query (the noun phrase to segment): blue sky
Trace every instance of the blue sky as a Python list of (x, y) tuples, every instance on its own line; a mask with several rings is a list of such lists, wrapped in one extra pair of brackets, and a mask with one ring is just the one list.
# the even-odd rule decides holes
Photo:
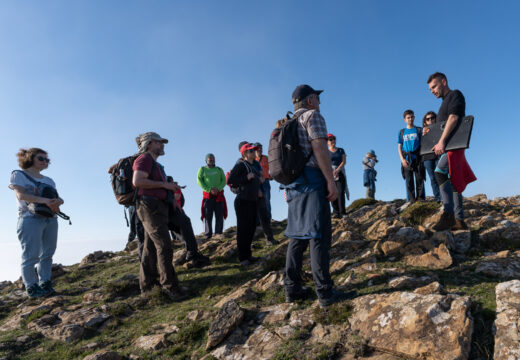
[[(467, 113), (475, 116), (474, 131), (467, 157), (479, 180), (467, 187), (465, 195), (485, 193), (490, 197), (520, 194), (517, 137), (520, 129), (515, 105), (520, 99), (518, 61), (520, 57), (518, 20), (519, 3), (512, 1), (331, 1), (322, 3), (314, 1), (152, 1), (57, 1), (35, 2), (4, 1), (0, 3), (0, 120), (4, 129), (0, 162), (5, 187), (1, 187), (0, 224), (0, 279), (17, 279), (21, 250), (16, 235), (16, 205), (14, 193), (7, 188), (10, 172), (18, 167), (15, 154), (19, 148), (36, 146), (47, 150), (53, 163), (44, 173), (54, 179), (65, 202), (62, 210), (72, 216), (73, 226), (61, 221), (55, 262), (72, 264), (93, 250), (121, 250), (128, 236), (122, 209), (114, 200), (106, 171), (109, 165), (135, 151), (135, 136), (150, 129), (170, 139), (162, 164), (179, 183), (186, 185), (186, 209), (198, 234), (202, 229), (200, 218), (201, 191), (196, 184), (196, 173), (208, 152), (214, 152), (218, 165), (228, 172), (238, 157), (237, 145), (241, 140), (260, 141), (266, 149), (274, 122), (291, 109), (290, 96), (295, 86), (304, 82), (323, 90), (321, 109), (330, 130), (347, 153), (347, 176), (352, 199), (363, 197), (361, 158), (371, 148), (379, 157), (376, 198), (388, 200), (405, 196), (396, 144), (404, 109), (413, 108), (419, 121), (427, 110), (437, 110), (441, 102), (429, 93), (425, 79), (436, 70), (447, 74), (450, 86), (461, 90), (466, 97)], [(272, 189), (273, 217), (279, 220), (287, 216), (282, 193)], [(232, 194), (227, 192), (230, 215), (224, 226), (235, 225)]]

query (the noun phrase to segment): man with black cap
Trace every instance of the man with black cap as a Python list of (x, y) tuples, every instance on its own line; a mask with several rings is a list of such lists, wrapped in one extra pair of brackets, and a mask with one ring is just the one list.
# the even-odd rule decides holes
[(295, 112), (293, 116), (299, 122), (298, 131), (299, 144), (308, 160), (304, 169), (304, 173), (292, 183), (285, 186), (286, 195), (288, 204), (288, 222), (285, 234), (290, 240), (287, 251), (285, 277), (284, 281), (286, 296), (286, 301), (291, 302), (300, 299), (304, 299), (307, 295), (308, 289), (302, 286), (301, 271), (303, 254), (309, 243), (310, 247), (311, 265), (315, 285), (320, 307), (327, 307), (336, 302), (346, 298), (350, 295), (334, 290), (333, 283), (330, 275), (329, 266), (330, 259), (329, 252), (331, 241), (331, 218), (329, 201), (335, 201), (338, 195), (337, 187), (334, 180), (327, 143), (328, 134), (325, 120), (320, 113), (320, 95), (323, 90), (315, 90), (308, 85), (298, 85), (291, 96)]
[[(139, 155), (133, 164), (133, 184), (137, 189), (137, 196), (136, 207), (138, 216), (143, 225), (145, 234), (144, 243), (140, 266), (140, 275), (139, 280), (141, 292), (147, 294), (157, 282), (157, 277), (164, 293), (173, 301), (180, 301), (186, 297), (185, 291), (180, 285), (172, 264), (173, 252), (168, 225), (169, 205), (168, 200), (173, 200), (173, 196), (168, 196), (179, 189), (175, 182), (168, 182), (163, 167), (157, 162), (157, 158), (164, 154), (164, 145), (168, 141), (152, 131), (139, 135), (136, 139), (139, 149)], [(177, 206), (174, 200), (172, 206)]]

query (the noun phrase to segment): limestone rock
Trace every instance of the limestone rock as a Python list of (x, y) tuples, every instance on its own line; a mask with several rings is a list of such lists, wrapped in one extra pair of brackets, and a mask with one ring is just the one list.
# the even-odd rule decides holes
[(256, 293), (246, 286), (243, 286), (238, 289), (234, 292), (220, 300), (215, 306), (219, 308), (223, 307), (227, 302), (232, 301), (239, 302), (245, 300), (253, 300), (257, 297)]
[(88, 328), (95, 328), (99, 326), (111, 316), (107, 314), (98, 309), (87, 308), (83, 309), (84, 308), (71, 312), (66, 312), (59, 314), (61, 321), (65, 324), (76, 324)]
[(426, 239), (426, 234), (412, 227), (401, 227), (392, 237), (391, 235), (391, 239), (392, 241), (403, 242), (407, 242), (407, 243), (420, 241)]
[(453, 261), (450, 253), (448, 249), (444, 244), (440, 244), (440, 245), (431, 251), (425, 254), (419, 255), (413, 255), (405, 257), (405, 263), (410, 266), (425, 267), (432, 269), (443, 269), (447, 268), (451, 265)]
[(155, 334), (163, 334), (168, 335), (176, 333), (180, 330), (179, 329), (175, 324), (167, 323), (163, 323), (161, 324), (157, 324), (152, 326), (151, 329)]
[(394, 289), (413, 288), (419, 287), (434, 281), (433, 277), (427, 276), (418, 277), (406, 276), (401, 276), (391, 279), (388, 283), (389, 287)]
[(83, 296), (83, 301), (86, 303), (98, 302), (104, 300), (104, 299), (106, 296), (106, 294), (101, 291), (96, 290), (85, 293)]
[(487, 261), (481, 262), (477, 267), (475, 271), (477, 273), (481, 273), (490, 276), (507, 279), (510, 278), (520, 278), (520, 258), (514, 256), (505, 258), (495, 257)]
[(267, 274), (256, 282), (254, 286), (254, 288), (260, 291), (266, 291), (270, 289), (283, 286), (283, 280), (284, 276), (283, 271), (279, 270), (281, 271), (272, 271)]
[(309, 311), (301, 310), (297, 310), (292, 312), (291, 313), (289, 321), (289, 325), (297, 329), (303, 328), (308, 329), (312, 328), (315, 324), (314, 319), (313, 321), (312, 316)]
[(368, 345), (372, 348), (397, 354), (401, 354), (416, 359), (441, 360), (468, 359), (473, 328), (473, 322), (469, 315), (470, 307), (469, 297), (433, 295), (422, 295), (406, 292), (396, 292), (387, 294), (368, 295), (354, 299), (352, 303), (354, 307), (353, 314), (349, 320), (353, 331), (359, 331), (359, 335), (368, 340)]
[(182, 250), (178, 250), (173, 253), (173, 258), (172, 262), (173, 264), (178, 266), (182, 265), (187, 262), (186, 261), (187, 250), (185, 249), (180, 249)]
[(371, 240), (380, 240), (388, 237), (394, 234), (400, 230), (405, 224), (399, 220), (395, 220), (392, 218), (382, 218), (384, 219), (379, 219), (374, 222), (366, 231), (366, 237)]
[(481, 232), (479, 236), (481, 245), (488, 248), (498, 250), (506, 248), (515, 247), (520, 246), (520, 225), (507, 220), (504, 221), (500, 222), (500, 224), (496, 226)]
[(124, 250), (127, 252), (133, 252), (138, 250), (138, 246), (139, 244), (138, 239), (131, 240), (133, 241), (127, 242), (127, 243)]
[(496, 319), (494, 323), (495, 330), (494, 360), (501, 360), (520, 359), (520, 331), (519, 327), (520, 319), (520, 280), (514, 280), (501, 283), (496, 286)]
[(414, 293), (424, 295), (435, 294), (439, 294), (443, 292), (443, 287), (439, 282), (435, 281), (431, 283), (422, 287), (420, 287), (414, 290)]
[(82, 360), (124, 360), (124, 357), (115, 352), (107, 350), (102, 350), (87, 356)]
[(206, 315), (203, 311), (197, 310), (193, 310), (186, 315), (186, 318), (192, 321), (198, 321), (203, 319), (207, 317)]
[(7, 287), (8, 286), (12, 285), (12, 282), (10, 281), (0, 281), (0, 291)]
[(290, 303), (284, 303), (276, 305), (260, 309), (257, 315), (256, 319), (260, 324), (269, 325), (280, 323), (286, 320), (293, 305)]
[(342, 327), (337, 325), (329, 325), (317, 324), (312, 331), (310, 341), (314, 343), (329, 344), (334, 344), (340, 342), (342, 335), (344, 331)]
[(235, 301), (230, 300), (223, 305), (217, 314), (215, 320), (212, 322), (208, 331), (208, 337), (206, 345), (206, 350), (213, 348), (221, 342), (239, 325), (243, 319), (245, 312)]
[(157, 334), (155, 335), (142, 336), (135, 340), (134, 346), (144, 350), (158, 350), (164, 348), (169, 345), (165, 334)]

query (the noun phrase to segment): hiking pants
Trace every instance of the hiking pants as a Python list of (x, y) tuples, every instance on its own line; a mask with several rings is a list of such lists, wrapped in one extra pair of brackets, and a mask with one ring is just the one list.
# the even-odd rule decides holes
[[(403, 170), (406, 182), (407, 192), (408, 193), (407, 197), (409, 201), (414, 202), (420, 199), (424, 200), (425, 198), (424, 182), (422, 166), (418, 158), (417, 158), (410, 162), (410, 168), (403, 168)], [(415, 188), (414, 185), (414, 176), (415, 178)]]
[(128, 207), (129, 220), (130, 226), (130, 232), (128, 238), (128, 242), (133, 241), (137, 236), (138, 242), (138, 253), (139, 259), (141, 259), (144, 242), (144, 229), (142, 223), (137, 215), (136, 207), (132, 205)]
[[(58, 223), (56, 217), (50, 218), (46, 218), (39, 216), (26, 216), (18, 218), (17, 233), (22, 249), (22, 261), (21, 265), (22, 279), (26, 290), (38, 282), (38, 276), (41, 283), (51, 280), (52, 258), (56, 250), (57, 242)], [(35, 264), (37, 267), (37, 275), (35, 271)]]
[(444, 207), (444, 211), (454, 213), (456, 219), (461, 220), (465, 219), (464, 218), (462, 200), (462, 195), (454, 191), (453, 187), (449, 178), (449, 167), (448, 158), (447, 154), (442, 154), (438, 162), (435, 171), (435, 176), (439, 185), (440, 193)]
[(215, 234), (222, 234), (223, 228), (223, 202), (217, 202), (215, 196), (210, 196), (210, 199), (204, 199), (203, 202), (204, 220), (205, 226), (205, 237), (208, 238), (212, 237), (212, 227), (213, 213), (215, 216)]
[(435, 178), (435, 174), (434, 172), (437, 165), (438, 159), (433, 159), (431, 160), (426, 160), (424, 161), (424, 165), (425, 169), (429, 176), (433, 194), (434, 198), (438, 201), (441, 201), (441, 199), (439, 187)]
[(172, 264), (173, 252), (168, 226), (168, 205), (166, 201), (144, 196), (138, 200), (137, 207), (137, 214), (143, 225), (145, 234), (143, 250), (141, 260), (139, 282), (142, 291), (149, 290), (156, 282), (158, 276), (160, 284), (165, 290), (172, 290), (179, 287), (178, 279)]
[(237, 244), (239, 261), (243, 261), (248, 259), (252, 256), (251, 247), (256, 228), (257, 212), (257, 202), (255, 201), (241, 200), (238, 195), (235, 199), (234, 203), (237, 220)]
[(271, 205), (270, 201), (271, 197), (271, 189), (270, 180), (266, 180), (262, 185), (262, 192), (263, 192), (266, 204), (267, 212), (270, 221), (272, 218)]
[(271, 224), (271, 219), (268, 212), (267, 205), (267, 199), (263, 198), (259, 198), (257, 204), (257, 212), (265, 235), (268, 240), (270, 240), (274, 239)]
[(338, 197), (335, 201), (331, 202), (331, 204), (333, 208), (333, 212), (335, 216), (341, 216), (345, 215), (345, 200), (346, 184), (346, 180), (345, 176), (341, 170), (338, 175), (338, 179), (335, 183), (338, 190)]
[(333, 282), (330, 275), (329, 268), (330, 257), (329, 252), (331, 241), (331, 223), (330, 206), (326, 198), (326, 186), (325, 179), (319, 169), (305, 167), (305, 176), (296, 180), (297, 184), (290, 184), (286, 189), (288, 208), (288, 225), (285, 234), (290, 240), (287, 251), (284, 283), (286, 294), (295, 294), (301, 291), (302, 285), (301, 273), (304, 250), (310, 245), (311, 268), (318, 298), (329, 298), (332, 294)]
[(170, 208), (168, 228), (175, 233), (180, 235), (181, 239), (185, 244), (187, 252), (194, 254), (198, 252), (198, 247), (192, 226), (190, 218), (186, 215), (184, 211), (177, 208), (174, 210)]

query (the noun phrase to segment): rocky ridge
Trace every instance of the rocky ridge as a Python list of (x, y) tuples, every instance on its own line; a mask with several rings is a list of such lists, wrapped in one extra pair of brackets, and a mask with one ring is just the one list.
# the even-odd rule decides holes
[[(331, 271), (336, 285), (341, 289), (358, 291), (358, 297), (321, 310), (315, 298), (295, 303), (285, 303), (283, 288), (283, 269), (287, 240), (283, 236), (284, 222), (273, 222), (279, 246), (268, 246), (260, 235), (255, 238), (253, 254), (262, 260), (250, 268), (239, 267), (236, 260), (235, 229), (228, 228), (223, 239), (199, 240), (201, 251), (212, 258), (212, 265), (202, 269), (193, 268), (184, 261), (184, 250), (177, 243), (174, 261), (181, 282), (189, 288), (190, 298), (180, 303), (170, 303), (157, 288), (147, 297), (140, 297), (137, 275), (138, 263), (135, 243), (129, 243), (123, 252), (99, 252), (87, 255), (80, 264), (69, 266), (53, 265), (53, 278), (59, 295), (45, 299), (31, 300), (26, 298), (21, 282), (0, 282), (0, 359), (360, 359), (383, 360), (410, 359), (509, 359), (520, 359), (520, 240), (520, 196), (489, 200), (482, 194), (465, 199), (465, 216), (470, 230), (434, 232), (429, 228), (439, 215), (439, 205), (433, 202), (417, 203), (403, 210), (403, 201), (377, 202), (361, 199), (350, 205), (348, 217), (333, 221), (333, 239), (331, 249)], [(302, 277), (312, 287), (308, 256)]]

